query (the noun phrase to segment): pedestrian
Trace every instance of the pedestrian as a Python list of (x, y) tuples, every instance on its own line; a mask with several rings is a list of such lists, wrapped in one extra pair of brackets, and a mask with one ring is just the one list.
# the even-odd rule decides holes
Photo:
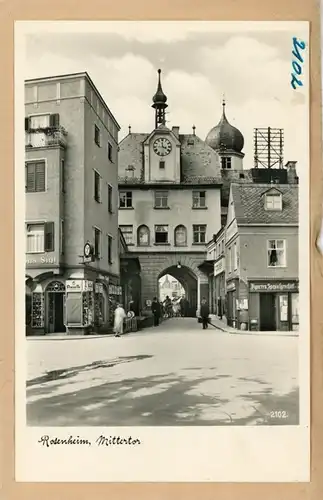
[(153, 302), (152, 300), (151, 310), (153, 314), (154, 318), (154, 326), (158, 326), (159, 324), (161, 313), (161, 306), (158, 300), (157, 301), (157, 297), (154, 297)]
[(208, 327), (210, 310), (209, 312), (209, 306), (207, 303), (206, 299), (203, 297), (201, 304), (200, 313), (200, 315), (202, 319), (202, 325), (203, 329), (207, 329)]
[(183, 295), (180, 300), (180, 313), (181, 317), (184, 317), (185, 309), (185, 299)]
[(120, 337), (121, 334), (123, 334), (123, 327), (124, 319), (126, 318), (126, 314), (122, 304), (117, 304), (117, 306), (114, 312), (114, 329), (115, 337)]

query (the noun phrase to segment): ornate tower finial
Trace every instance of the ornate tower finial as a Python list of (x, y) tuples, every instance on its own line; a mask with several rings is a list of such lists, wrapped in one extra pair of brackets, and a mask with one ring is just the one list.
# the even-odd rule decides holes
[(194, 124), (192, 127), (193, 131), (193, 135), (195, 135), (196, 127)]
[(167, 97), (164, 93), (162, 89), (161, 80), (161, 69), (158, 69), (158, 81), (157, 90), (154, 96), (153, 97), (153, 104), (152, 106), (155, 110), (155, 128), (156, 128), (161, 124), (165, 125), (166, 121), (166, 115), (165, 111), (168, 106), (166, 103), (167, 101)]
[(131, 133), (131, 125), (128, 126), (129, 132), (130, 135)]
[(225, 116), (225, 109), (226, 103), (225, 98), (225, 94), (223, 94), (222, 101), (223, 116)]

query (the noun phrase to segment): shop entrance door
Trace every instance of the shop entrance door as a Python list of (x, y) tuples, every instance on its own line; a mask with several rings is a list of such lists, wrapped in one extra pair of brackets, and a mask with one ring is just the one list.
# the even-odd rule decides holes
[(260, 296), (260, 331), (276, 331), (276, 298), (275, 294), (267, 293), (261, 293)]
[(46, 289), (47, 313), (46, 329), (48, 333), (61, 333), (66, 331), (64, 323), (64, 311), (65, 291), (65, 287), (63, 283), (59, 282), (51, 282)]

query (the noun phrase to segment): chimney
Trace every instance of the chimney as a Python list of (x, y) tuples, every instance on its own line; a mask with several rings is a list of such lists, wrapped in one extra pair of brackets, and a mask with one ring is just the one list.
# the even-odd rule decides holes
[(297, 161), (288, 161), (285, 166), (287, 169), (287, 176), (288, 184), (298, 184), (298, 178), (296, 170), (296, 167)]
[(173, 126), (172, 129), (172, 131), (177, 138), (179, 138), (179, 126)]

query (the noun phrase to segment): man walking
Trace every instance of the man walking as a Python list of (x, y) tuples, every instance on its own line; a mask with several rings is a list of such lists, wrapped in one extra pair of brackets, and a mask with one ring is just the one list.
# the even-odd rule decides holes
[(151, 308), (154, 318), (154, 326), (158, 326), (161, 314), (161, 306), (158, 300), (157, 299), (155, 296), (152, 302)]
[(202, 325), (203, 329), (207, 329), (208, 327), (210, 310), (209, 312), (209, 306), (207, 303), (206, 299), (203, 297), (201, 304), (200, 313), (202, 320)]

